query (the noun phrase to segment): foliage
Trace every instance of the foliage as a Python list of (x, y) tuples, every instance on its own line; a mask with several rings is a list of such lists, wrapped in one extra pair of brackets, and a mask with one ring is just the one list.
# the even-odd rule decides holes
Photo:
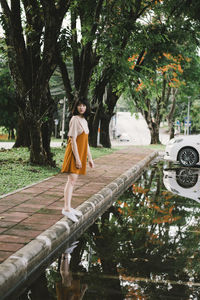
[(191, 132), (196, 134), (198, 133), (199, 135), (200, 131), (200, 120), (199, 116), (200, 106), (200, 99), (196, 99), (198, 100), (193, 100), (190, 112), (191, 122)]
[[(185, 23), (185, 12), (182, 6), (182, 13), (175, 17), (171, 12), (172, 6), (164, 0), (163, 4), (158, 6), (146, 22), (140, 24), (140, 31), (133, 34), (129, 44), (129, 69), (124, 77), (124, 88), (130, 108), (133, 112), (135, 106), (142, 113), (146, 120), (151, 133), (151, 139), (155, 141), (159, 131), (158, 129), (161, 121), (170, 116), (173, 119), (174, 110), (172, 110), (176, 100), (183, 104), (182, 107), (185, 106), (185, 100), (183, 96), (184, 92), (189, 96), (193, 96), (196, 91), (196, 97), (198, 94), (198, 75), (190, 78), (190, 66), (195, 62), (197, 55), (195, 58), (199, 37), (197, 28), (197, 24), (187, 17)], [(196, 88), (192, 90), (189, 84), (193, 84)], [(177, 105), (177, 114), (181, 113)], [(176, 7), (177, 11), (180, 11), (180, 8)], [(121, 85), (123, 92), (123, 85)], [(167, 115), (171, 112), (171, 115)]]
[(194, 51), (190, 51), (189, 58), (190, 58), (190, 62), (185, 65), (184, 68), (183, 78), (186, 83), (187, 84), (183, 86), (179, 89), (179, 93), (177, 99), (177, 108), (175, 112), (175, 118), (180, 120), (183, 124), (184, 123), (184, 119), (187, 115), (188, 107), (188, 101), (190, 101), (190, 118), (192, 122), (191, 131), (193, 133), (198, 133), (200, 129), (199, 119), (198, 114), (199, 103), (200, 87), (200, 61), (199, 54), (195, 52), (195, 49), (192, 50)]
[(13, 83), (11, 78), (7, 60), (5, 52), (5, 46), (2, 40), (0, 38), (0, 83), (1, 81), (0, 90), (0, 126), (2, 126), (6, 128), (8, 132), (9, 132), (15, 128), (16, 130), (17, 116), (17, 106), (15, 96)]

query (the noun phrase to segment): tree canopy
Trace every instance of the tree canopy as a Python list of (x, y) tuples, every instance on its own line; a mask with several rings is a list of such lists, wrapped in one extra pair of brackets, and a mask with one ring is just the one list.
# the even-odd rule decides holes
[(53, 112), (55, 107), (55, 104), (51, 96), (49, 88), (49, 81), (57, 65), (57, 42), (60, 32), (63, 20), (71, 2), (64, 0), (53, 1), (53, 0), (30, 1), (10, 0), (12, 1), (1, 0), (2, 13), (1, 18), (2, 24), (5, 34), (5, 38), (7, 46), (9, 65), (18, 96), (18, 106), (20, 115), (24, 122), (24, 128), (28, 129), (31, 143), (30, 148), (30, 162), (40, 164), (53, 164), (52, 157), (50, 150), (50, 142), (52, 127)]
[[(158, 131), (160, 122), (168, 115), (169, 122), (173, 123), (175, 101), (180, 94), (188, 95), (187, 88), (193, 80), (185, 71), (190, 69), (187, 58), (192, 60), (199, 44), (199, 17), (196, 11), (200, 1), (188, 0), (181, 1), (163, 0), (131, 0), (127, 1), (119, 0), (87, 0), (83, 1), (69, 0), (41, 0), (37, 1), (17, 0), (1, 0), (1, 23), (4, 30), (9, 66), (14, 84), (19, 115), (30, 138), (30, 159), (32, 163), (47, 164), (53, 164), (50, 148), (50, 141), (53, 124), (53, 119), (57, 104), (50, 88), (49, 82), (54, 72), (60, 68), (68, 104), (69, 112), (79, 97), (90, 97), (93, 113), (89, 121), (90, 129), (90, 141), (93, 146), (97, 146), (97, 135), (99, 123), (101, 122), (101, 141), (103, 146), (110, 147), (109, 132), (109, 124), (119, 97), (128, 92), (132, 102), (144, 115), (152, 135), (152, 143), (159, 142)], [(198, 94), (197, 81), (192, 93)]]

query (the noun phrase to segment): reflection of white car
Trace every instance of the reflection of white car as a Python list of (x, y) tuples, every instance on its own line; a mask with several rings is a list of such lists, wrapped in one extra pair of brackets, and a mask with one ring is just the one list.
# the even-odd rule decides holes
[(195, 169), (182, 168), (178, 169), (164, 170), (163, 182), (166, 188), (173, 193), (176, 194), (181, 195), (179, 196), (184, 197), (192, 199), (200, 203), (200, 169)]
[(164, 159), (172, 161), (179, 161), (181, 165), (190, 167), (194, 166), (199, 162), (200, 152), (200, 135), (190, 135), (188, 136), (180, 136), (170, 140), (166, 147)]
[(122, 133), (120, 136), (120, 141), (128, 141), (126, 142), (130, 141), (130, 138), (128, 134), (126, 133)]

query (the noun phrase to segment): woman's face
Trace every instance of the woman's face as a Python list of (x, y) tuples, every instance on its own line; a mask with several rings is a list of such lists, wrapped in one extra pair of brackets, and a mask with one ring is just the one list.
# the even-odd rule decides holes
[(86, 111), (86, 105), (82, 103), (79, 103), (77, 106), (77, 108), (79, 115), (84, 115), (84, 114)]

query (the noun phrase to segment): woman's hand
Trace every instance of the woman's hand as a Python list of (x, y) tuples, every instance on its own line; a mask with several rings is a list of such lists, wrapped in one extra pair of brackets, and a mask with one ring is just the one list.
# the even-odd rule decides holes
[(76, 160), (76, 167), (77, 169), (81, 169), (82, 168), (82, 164), (80, 159), (78, 160)]
[(91, 158), (88, 162), (90, 167), (93, 168), (94, 168), (94, 163), (92, 159)]

